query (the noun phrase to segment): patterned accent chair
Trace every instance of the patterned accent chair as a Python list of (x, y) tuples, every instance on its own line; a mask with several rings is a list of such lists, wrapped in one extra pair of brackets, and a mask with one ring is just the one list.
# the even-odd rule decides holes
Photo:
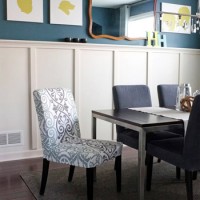
[(51, 88), (49, 89), (43, 89), (35, 90), (33, 93), (36, 110), (38, 118), (42, 144), (43, 154), (43, 167), (40, 194), (44, 195), (48, 174), (49, 164), (50, 162), (63, 163), (70, 165), (68, 181), (72, 181), (75, 166), (86, 168), (87, 184), (87, 196), (89, 200), (93, 199), (93, 178), (96, 166), (100, 165), (109, 160), (116, 158), (115, 165), (117, 184), (117, 191), (121, 191), (121, 161), (122, 143), (118, 142), (92, 139), (81, 139), (80, 136), (79, 121), (73, 96), (70, 90), (62, 88)]
[(172, 138), (165, 140), (149, 141), (147, 144), (147, 155), (148, 159), (147, 164), (147, 190), (151, 190), (151, 184), (153, 164), (153, 156), (155, 156), (169, 163), (169, 164), (177, 166), (185, 170), (185, 177), (187, 196), (187, 200), (193, 200), (193, 185), (194, 173), (200, 170), (200, 122), (200, 95), (197, 95), (194, 100), (193, 106), (190, 114), (185, 138), (184, 137), (176, 138)]

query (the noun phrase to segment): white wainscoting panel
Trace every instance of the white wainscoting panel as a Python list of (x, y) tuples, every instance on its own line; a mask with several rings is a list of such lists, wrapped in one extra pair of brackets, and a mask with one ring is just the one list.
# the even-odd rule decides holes
[[(73, 93), (74, 89), (74, 55), (74, 51), (73, 49), (53, 48), (38, 48), (37, 50), (36, 48), (35, 59), (35, 66), (31, 66), (36, 69), (35, 70), (35, 77), (33, 77), (35, 85), (31, 88), (37, 89), (44, 88), (59, 87), (63, 87), (68, 88), (72, 90)], [(38, 127), (38, 121), (33, 118), (32, 121), (33, 127), (38, 130), (36, 130), (32, 132), (32, 136), (33, 144), (32, 142), (33, 149), (41, 148), (41, 143), (39, 135), (40, 133)], [(34, 102), (32, 108), (35, 109), (34, 104)], [(33, 113), (35, 113), (36, 112), (34, 110)], [(35, 114), (32, 116), (34, 117)], [(35, 118), (37, 119), (36, 115)]]
[(53, 87), (65, 87), (69, 88), (73, 91), (73, 76), (74, 72), (73, 71), (74, 61), (74, 57), (73, 50), (63, 49), (53, 49), (55, 48), (49, 49), (44, 49), (46, 48), (42, 49), (37, 49), (36, 56), (36, 75), (37, 83), (36, 88)]
[(6, 153), (18, 151), (24, 151), (30, 149), (30, 124), (29, 89), (30, 86), (28, 81), (29, 77), (29, 49), (27, 48), (0, 48), (0, 96), (1, 94), (0, 101), (0, 132), (9, 133), (14, 133), (20, 130), (23, 132), (24, 143), (23, 145), (4, 147), (0, 148), (0, 153), (6, 155)]
[(178, 84), (179, 64), (179, 53), (163, 52), (150, 52), (148, 56), (148, 84), (150, 88), (152, 99), (152, 103), (154, 106), (158, 106), (157, 87), (158, 84)]
[[(112, 109), (112, 96), (113, 74), (113, 51), (104, 50), (82, 50), (80, 53), (79, 77), (74, 78), (80, 80), (77, 82), (78, 86), (78, 98), (79, 106), (80, 126), (82, 131), (81, 133), (82, 137), (87, 138), (91, 138), (91, 121), (92, 117), (91, 112), (92, 110), (107, 109)], [(112, 125), (109, 123), (101, 120), (97, 120), (97, 139), (112, 139)]]
[(120, 85), (141, 84), (146, 84), (147, 78), (147, 53), (145, 52), (125, 51), (118, 51), (116, 52), (116, 56), (115, 73), (115, 80), (114, 84), (116, 85)]
[(198, 89), (199, 91), (200, 87), (200, 54), (183, 53), (182, 55), (181, 53), (181, 60), (180, 77), (180, 83), (190, 83), (192, 88), (192, 90), (193, 92)]

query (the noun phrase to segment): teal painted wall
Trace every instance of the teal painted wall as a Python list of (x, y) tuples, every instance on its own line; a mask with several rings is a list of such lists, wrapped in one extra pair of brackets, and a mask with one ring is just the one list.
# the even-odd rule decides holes
[[(113, 44), (126, 45), (138, 45), (142, 46), (146, 44), (146, 42), (142, 40), (143, 41), (115, 41), (107, 39), (95, 39), (91, 38), (88, 34), (88, 15), (87, 17), (88, 11), (88, 0), (83, 0), (83, 26), (54, 25), (49, 23), (49, 14), (50, 16), (49, 10), (50, 6), (49, 4), (50, 0), (43, 0), (44, 4), (44, 23), (19, 22), (15, 21), (6, 21), (6, 0), (0, 0), (0, 39), (22, 40), (45, 41), (57, 41), (64, 42), (64, 38), (69, 37), (87, 38), (88, 43)], [(188, 34), (166, 33), (167, 39), (168, 47), (189, 48), (195, 48), (200, 49), (200, 34)], [(186, 5), (192, 5), (192, 14), (196, 14), (197, 4), (197, 0), (165, 0), (165, 2)], [(157, 7), (158, 11), (160, 8), (160, 3), (163, 1), (158, 0)]]

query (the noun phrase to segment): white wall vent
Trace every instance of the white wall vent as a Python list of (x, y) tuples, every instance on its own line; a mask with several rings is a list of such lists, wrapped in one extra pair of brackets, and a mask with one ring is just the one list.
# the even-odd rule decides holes
[(19, 145), (23, 145), (23, 136), (22, 131), (11, 131), (7, 132), (0, 132), (0, 147), (13, 146)]

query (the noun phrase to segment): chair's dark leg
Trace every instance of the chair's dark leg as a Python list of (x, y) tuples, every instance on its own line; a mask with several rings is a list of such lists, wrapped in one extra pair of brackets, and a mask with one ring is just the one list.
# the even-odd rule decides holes
[(70, 165), (69, 175), (68, 178), (68, 182), (71, 182), (72, 180), (75, 168), (75, 166)]
[(196, 180), (197, 178), (197, 171), (194, 171), (193, 174), (193, 180)]
[(89, 200), (93, 200), (93, 182), (94, 168), (88, 168), (86, 169), (87, 183), (87, 199)]
[(93, 181), (96, 182), (96, 167), (94, 167), (93, 170)]
[(185, 170), (185, 174), (186, 186), (187, 196), (187, 200), (193, 200), (193, 182), (192, 184), (193, 178), (193, 172), (192, 172)]
[(147, 175), (146, 180), (147, 178), (146, 183), (146, 190), (149, 191), (151, 190), (151, 184), (152, 176), (153, 162), (153, 156), (152, 156), (147, 153), (146, 155), (147, 167)]
[(176, 167), (176, 177), (179, 181), (180, 180), (181, 174), (181, 169), (178, 167)]
[(43, 166), (42, 175), (41, 184), (40, 191), (40, 195), (43, 195), (44, 194), (47, 180), (49, 167), (49, 161), (47, 159), (43, 158)]
[(160, 163), (161, 161), (162, 160), (158, 158), (157, 162)]
[(117, 156), (115, 160), (116, 175), (116, 180), (117, 188), (117, 192), (120, 192), (121, 190), (121, 155), (119, 156)]
[(114, 169), (115, 171), (116, 169), (116, 167), (117, 163), (115, 162), (117, 162), (115, 158)]

